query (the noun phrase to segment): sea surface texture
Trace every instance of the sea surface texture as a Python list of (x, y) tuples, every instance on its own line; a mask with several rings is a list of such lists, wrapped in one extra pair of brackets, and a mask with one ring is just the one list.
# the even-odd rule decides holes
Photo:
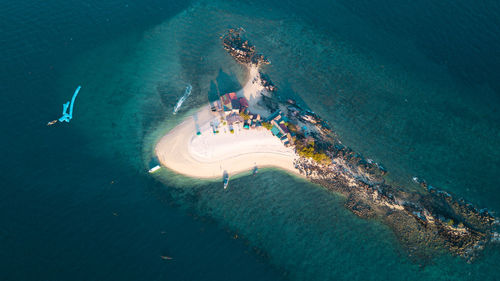
[[(390, 229), (378, 221), (360, 219), (343, 207), (344, 198), (303, 180), (274, 169), (261, 169), (255, 177), (249, 174), (233, 177), (227, 190), (223, 190), (221, 181), (203, 181), (186, 178), (163, 169), (153, 176), (147, 173), (157, 140), (216, 94), (214, 79), (222, 92), (236, 91), (245, 80), (245, 70), (224, 51), (219, 37), (230, 27), (244, 27), (246, 37), (273, 62), (262, 70), (277, 84), (281, 97), (295, 99), (328, 121), (343, 143), (386, 167), (393, 183), (411, 186), (414, 175), (430, 184), (498, 215), (500, 211), (500, 1), (394, 1), (384, 0), (362, 1), (333, 0), (227, 1), (114, 0), (62, 1), (7, 0), (0, 2), (0, 115), (1, 121), (0, 280), (483, 280), (500, 280), (500, 243), (490, 243), (473, 264), (444, 252), (429, 260), (414, 259), (397, 241)], [(81, 84), (71, 122), (47, 127), (46, 123), (61, 116), (62, 106)], [(191, 94), (185, 95), (187, 85), (192, 85)]]

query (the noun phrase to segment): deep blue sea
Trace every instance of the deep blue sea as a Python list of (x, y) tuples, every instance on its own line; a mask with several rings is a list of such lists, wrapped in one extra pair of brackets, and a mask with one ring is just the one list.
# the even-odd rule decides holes
[[(0, 157), (0, 280), (482, 280), (500, 280), (500, 244), (489, 244), (474, 264), (444, 253), (431, 261), (416, 261), (401, 248), (390, 228), (376, 221), (364, 220), (345, 210), (342, 197), (278, 170), (262, 170), (256, 177), (242, 176), (231, 180), (231, 188), (224, 192), (219, 182), (191, 180), (164, 170), (153, 177), (147, 173), (156, 140), (209, 99), (212, 80), (220, 78), (220, 91), (235, 91), (245, 80), (245, 72), (222, 48), (219, 37), (230, 27), (244, 27), (247, 36), (273, 63), (263, 69), (278, 86), (282, 96), (295, 98), (327, 120), (345, 144), (385, 166), (394, 182), (404, 186), (416, 175), (437, 187), (500, 215), (500, 1), (395, 1), (383, 0), (361, 1), (330, 0), (230, 1), (110, 0), (64, 1), (4, 0), (0, 2)], [(81, 84), (72, 122), (46, 127), (47, 122), (60, 117), (62, 105)], [(171, 113), (188, 83), (194, 89), (175, 116)]]

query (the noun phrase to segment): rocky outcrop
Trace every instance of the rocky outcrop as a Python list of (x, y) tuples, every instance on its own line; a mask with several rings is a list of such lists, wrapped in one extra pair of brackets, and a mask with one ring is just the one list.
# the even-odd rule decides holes
[[(345, 206), (357, 215), (363, 218), (376, 218), (390, 226), (398, 238), (415, 257), (429, 257), (444, 249), (472, 261), (483, 247), (495, 234), (496, 221), (495, 217), (485, 210), (479, 210), (469, 203), (462, 199), (457, 199), (448, 193), (432, 187), (421, 181), (422, 189), (417, 191), (403, 186), (393, 186), (385, 183), (386, 171), (382, 166), (365, 158), (342, 144), (323, 120), (314, 114), (304, 113), (289, 116), (316, 129), (320, 133), (313, 134), (315, 142), (319, 143), (318, 147), (322, 147), (331, 160), (329, 164), (321, 164), (303, 157), (296, 161), (296, 165), (302, 173), (314, 182), (319, 184), (330, 190), (344, 194), (346, 198)], [(295, 105), (295, 111), (302, 110)]]
[[(268, 92), (261, 101), (273, 112), (278, 109), (287, 116), (290, 129), (294, 134), (296, 150), (312, 145), (314, 152), (324, 154), (328, 161), (318, 162), (307, 157), (301, 157), (295, 161), (295, 166), (299, 171), (313, 182), (319, 184), (329, 190), (346, 195), (345, 207), (360, 217), (368, 219), (376, 219), (388, 225), (413, 257), (428, 258), (446, 250), (472, 261), (478, 253), (491, 239), (499, 236), (495, 231), (498, 220), (486, 210), (480, 210), (462, 199), (457, 199), (448, 193), (432, 187), (425, 182), (415, 179), (423, 188), (420, 190), (387, 184), (385, 179), (387, 172), (383, 166), (362, 156), (343, 144), (331, 129), (327, 122), (313, 112), (301, 108), (294, 100), (280, 101), (271, 94), (278, 90), (266, 75), (261, 74), (261, 82)], [(238, 62), (248, 65), (257, 65), (269, 63), (262, 55), (256, 54), (254, 46), (241, 39), (241, 30), (231, 30), (223, 38), (224, 47)]]
[(242, 40), (241, 34), (244, 29), (241, 28), (237, 29), (229, 29), (224, 36), (222, 36), (223, 43), (225, 51), (228, 51), (235, 60), (242, 64), (249, 64), (257, 66), (264, 64), (269, 64), (269, 61), (261, 54), (256, 53), (255, 47), (248, 42), (248, 40)]
[(261, 80), (261, 85), (266, 89), (268, 93), (273, 93), (277, 91), (278, 90), (277, 88), (267, 75), (259, 71), (259, 73)]

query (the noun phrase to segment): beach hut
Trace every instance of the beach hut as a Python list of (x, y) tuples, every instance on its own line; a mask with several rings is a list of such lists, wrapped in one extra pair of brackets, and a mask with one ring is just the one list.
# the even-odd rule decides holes
[(284, 134), (287, 134), (291, 131), (288, 131), (288, 129), (285, 124), (286, 123), (280, 123), (279, 125)]
[(279, 127), (273, 126), (271, 129), (272, 134), (276, 136), (278, 136), (280, 134), (280, 130), (277, 128)]
[(223, 109), (223, 108), (222, 104), (220, 100), (217, 100), (211, 103), (211, 110), (215, 112), (216, 111), (222, 111)]
[(238, 99), (232, 99), (231, 102), (232, 110), (237, 111), (239, 112), (241, 107), (240, 103)]
[(227, 106), (231, 104), (231, 100), (228, 94), (224, 94), (226, 95), (221, 96), (221, 101), (224, 106)]
[(230, 113), (226, 118), (227, 121), (230, 125), (242, 122), (244, 121), (242, 117), (239, 114), (235, 113)]
[(268, 122), (274, 119), (278, 116), (279, 116), (281, 112), (282, 111), (278, 110), (276, 111), (266, 118), (265, 121)]
[(250, 107), (249, 106), (248, 101), (246, 98), (242, 97), (239, 98), (240, 107), (241, 109), (246, 108)]

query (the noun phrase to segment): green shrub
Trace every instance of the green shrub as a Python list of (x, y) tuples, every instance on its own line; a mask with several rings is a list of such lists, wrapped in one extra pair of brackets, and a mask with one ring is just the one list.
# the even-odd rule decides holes
[(300, 148), (302, 149), (298, 149), (298, 153), (300, 156), (312, 159), (317, 162), (321, 164), (326, 164), (330, 163), (330, 159), (325, 153), (321, 152), (316, 152), (313, 146), (308, 146), (304, 147)]
[(319, 153), (315, 153), (313, 156), (313, 159), (317, 162), (322, 164), (326, 164), (330, 163), (331, 159), (324, 153), (320, 152)]
[(306, 146), (298, 150), (298, 154), (301, 156), (309, 158), (312, 158), (314, 154), (314, 147), (310, 146)]
[(239, 116), (240, 115), (244, 120), (249, 120), (250, 119), (250, 115), (249, 115), (244, 112), (240, 112)]
[(290, 132), (297, 133), (298, 131), (297, 127), (292, 123), (285, 122), (285, 124), (289, 130)]
[(267, 122), (263, 122), (261, 123), (263, 127), (269, 130), (271, 130), (271, 129), (273, 126), (271, 123)]

